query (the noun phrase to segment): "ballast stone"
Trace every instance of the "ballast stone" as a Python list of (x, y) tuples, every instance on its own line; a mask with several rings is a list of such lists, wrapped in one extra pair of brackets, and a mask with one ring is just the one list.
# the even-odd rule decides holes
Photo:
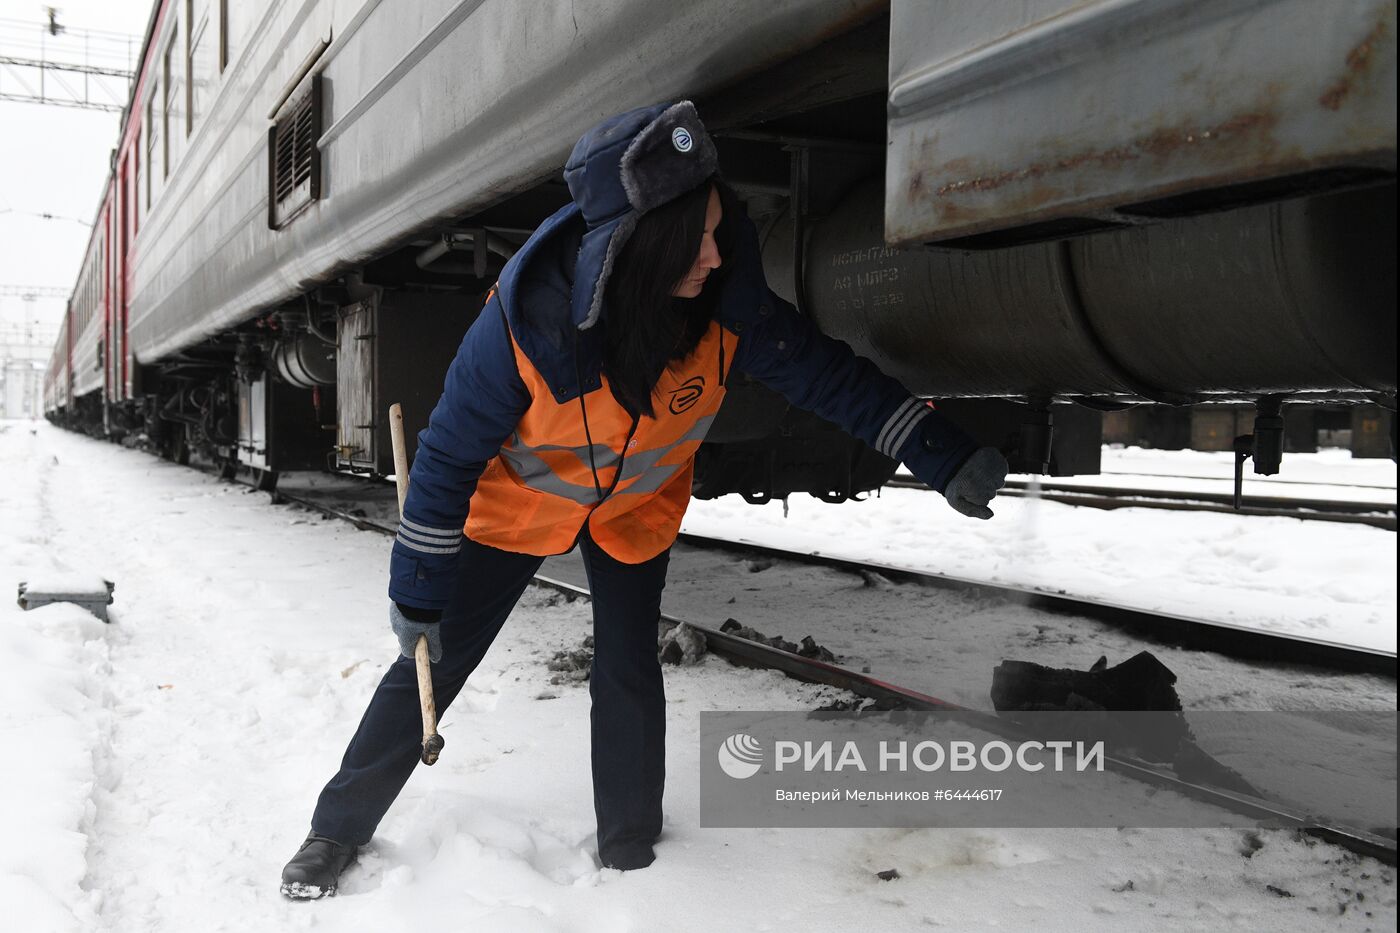
[(697, 630), (688, 623), (681, 622), (660, 636), (658, 646), (661, 663), (688, 666), (700, 663), (707, 650), (707, 642), (703, 633)]

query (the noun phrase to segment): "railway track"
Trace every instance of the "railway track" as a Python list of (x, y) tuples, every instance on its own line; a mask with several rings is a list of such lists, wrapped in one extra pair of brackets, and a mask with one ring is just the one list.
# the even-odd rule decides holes
[[(1137, 607), (1028, 586), (990, 582), (819, 553), (803, 553), (755, 543), (682, 532), (677, 539), (694, 547), (823, 567), (856, 574), (877, 574), (893, 581), (994, 596), (1035, 609), (1060, 614), (1081, 616), (1129, 633), (1147, 643), (1172, 645), (1250, 662), (1297, 665), (1343, 673), (1371, 674), (1397, 680), (1396, 653), (1299, 635), (1265, 631), (1241, 625)], [(319, 499), (278, 490), (274, 495), (365, 528), (393, 535), (393, 525)], [(353, 494), (353, 488), (327, 489), (327, 498)], [(392, 484), (357, 479), (390, 494)]]
[[(1026, 481), (1009, 480), (998, 494), (1009, 497), (1032, 498), (1100, 509), (1145, 508), (1179, 511), (1204, 511), (1259, 516), (1287, 517), (1308, 521), (1321, 521), (1370, 525), (1392, 531), (1397, 531), (1396, 505), (1358, 501), (1245, 495), (1240, 509), (1234, 509), (1232, 495), (1228, 493), (1172, 491), (1093, 485), (1073, 485), (1042, 482), (1037, 485)], [(884, 485), (893, 488), (929, 489), (915, 479), (896, 476)]]
[[(1262, 482), (1266, 486), (1282, 485), (1325, 486), (1342, 489), (1356, 489), (1388, 491), (1394, 493), (1397, 488), (1393, 485), (1368, 484), (1360, 483), (1332, 483), (1313, 480), (1284, 479), (1273, 476)], [(1104, 476), (1130, 476), (1154, 479), (1184, 479), (1198, 481), (1229, 483), (1229, 478), (1194, 474), (1156, 473), (1103, 470), (1098, 474)]]
[[(664, 613), (659, 624), (668, 628), (685, 623), (705, 636), (708, 650), (738, 665), (776, 670), (799, 680), (830, 685), (879, 702), (887, 708), (926, 711), (958, 711), (976, 716), (981, 727), (1012, 740), (1021, 736), (1019, 728), (1013, 722), (830, 663), (803, 656)], [(1278, 826), (1293, 829), (1390, 865), (1398, 864), (1395, 839), (1350, 826), (1318, 819), (1295, 807), (1182, 779), (1163, 767), (1122, 755), (1105, 756), (1106, 767), (1124, 776), (1156, 788), (1169, 789), (1193, 799)], [(932, 576), (851, 561), (794, 554), (757, 546), (682, 535), (682, 539), (693, 545), (755, 551), (797, 561), (816, 561), (829, 565), (905, 578)], [(390, 537), (396, 533), (395, 526), (366, 515), (359, 515), (308, 496), (275, 491), (273, 497)], [(1395, 676), (1395, 656), (1390, 654), (1387, 668), (1384, 654), (1330, 644), (1331, 654), (1323, 649), (1318, 656), (1346, 664), (1347, 651), (1359, 651), (1371, 668), (1358, 667)], [(587, 588), (537, 573), (532, 584), (575, 597), (592, 599)], [(1042, 608), (1057, 608), (1060, 603), (1084, 604), (1069, 598), (1036, 593), (1037, 598), (1048, 600)], [(997, 589), (972, 582), (942, 578), (939, 585), (974, 586)], [(1234, 636), (1250, 644), (1246, 629), (1234, 629)], [(1120, 613), (1138, 613), (1121, 607), (1114, 607)], [(1319, 663), (1315, 658), (1304, 663)]]
[(852, 573), (876, 573), (892, 580), (1003, 596), (1029, 607), (1052, 612), (1082, 615), (1116, 628), (1127, 630), (1149, 641), (1208, 651), (1248, 661), (1309, 665), (1342, 672), (1376, 674), (1395, 680), (1397, 673), (1396, 653), (1281, 633), (1267, 632), (1227, 623), (1150, 610), (1027, 587), (989, 583), (948, 575), (820, 554), (806, 554), (755, 544), (682, 533), (679, 539), (695, 547), (722, 549), (828, 567)]

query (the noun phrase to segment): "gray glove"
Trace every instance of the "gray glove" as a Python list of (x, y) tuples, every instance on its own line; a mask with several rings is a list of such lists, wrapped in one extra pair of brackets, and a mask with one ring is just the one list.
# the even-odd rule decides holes
[(990, 519), (994, 513), (986, 506), (1004, 484), (1008, 469), (1007, 461), (997, 448), (983, 447), (975, 451), (954, 475), (945, 488), (944, 495), (951, 506), (964, 515), (981, 519)]
[(430, 661), (436, 663), (441, 659), (443, 653), (440, 632), (440, 622), (420, 622), (407, 618), (396, 603), (391, 602), (390, 611), (390, 621), (391, 627), (398, 638), (402, 656), (411, 659), (415, 657), (416, 645), (420, 635), (426, 635), (428, 639), (429, 657)]

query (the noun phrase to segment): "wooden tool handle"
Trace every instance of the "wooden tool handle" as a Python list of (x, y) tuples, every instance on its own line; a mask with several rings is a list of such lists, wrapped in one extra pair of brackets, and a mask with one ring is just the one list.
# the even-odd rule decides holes
[(436, 713), (430, 664), (428, 640), (426, 635), (420, 635), (415, 648), (415, 656), (424, 734), (425, 738), (436, 733)]
[[(436, 712), (427, 635), (420, 635), (415, 646), (415, 661), (423, 727), (423, 744), (422, 759), (428, 766), (435, 762), (443, 746), (443, 741), (436, 731)], [(390, 406), (389, 417), (399, 511), (401, 518), (409, 482), (409, 472), (404, 435), (402, 411), (400, 404), (395, 403)]]
[(408, 489), (409, 473), (404, 434), (402, 410), (399, 403), (393, 403), (389, 409), (390, 428), (399, 511), (401, 517)]

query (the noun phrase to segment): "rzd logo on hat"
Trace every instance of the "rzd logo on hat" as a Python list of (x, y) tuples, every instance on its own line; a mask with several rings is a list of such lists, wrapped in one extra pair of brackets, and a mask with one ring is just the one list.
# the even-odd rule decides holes
[(685, 153), (690, 151), (693, 146), (693, 140), (691, 135), (687, 129), (683, 127), (677, 127), (671, 134), (673, 145), (679, 152)]

